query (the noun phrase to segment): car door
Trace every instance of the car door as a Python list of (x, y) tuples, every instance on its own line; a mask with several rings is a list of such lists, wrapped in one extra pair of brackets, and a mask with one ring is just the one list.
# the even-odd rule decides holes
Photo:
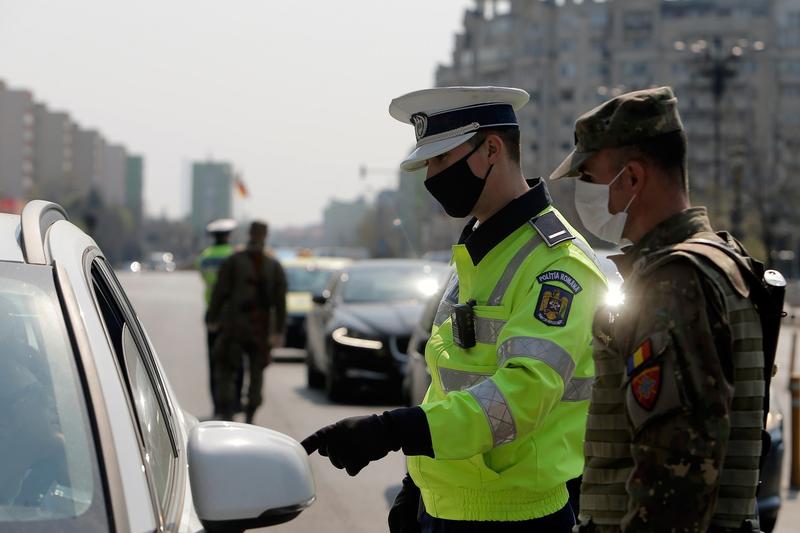
[(169, 396), (165, 380), (151, 350), (144, 331), (136, 316), (134, 310), (112, 270), (104, 258), (98, 255), (91, 260), (88, 273), (99, 311), (104, 323), (108, 339), (117, 358), (128, 393), (132, 417), (137, 430), (144, 471), (147, 477), (153, 509), (161, 526), (167, 529), (176, 529), (180, 527), (181, 509), (187, 487), (184, 444), (175, 407)]
[(314, 358), (315, 367), (323, 370), (327, 368), (327, 360), (326, 356), (327, 344), (327, 323), (332, 313), (332, 310), (342, 274), (338, 272), (332, 276), (328, 284), (322, 294), (327, 300), (324, 304), (315, 303), (307, 318), (308, 338), (309, 347), (310, 351), (309, 356)]

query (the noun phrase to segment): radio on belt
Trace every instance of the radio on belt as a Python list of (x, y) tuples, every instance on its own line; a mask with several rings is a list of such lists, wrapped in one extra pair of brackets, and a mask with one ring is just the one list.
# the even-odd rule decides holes
[(473, 308), (476, 304), (476, 300), (469, 300), (467, 303), (454, 305), (451, 315), (454, 343), (461, 348), (473, 348), (476, 344), (475, 334), (474, 315)]

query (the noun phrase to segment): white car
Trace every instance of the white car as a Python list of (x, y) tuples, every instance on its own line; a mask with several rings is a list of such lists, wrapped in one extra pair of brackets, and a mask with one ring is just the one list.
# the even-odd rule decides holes
[(237, 531), (280, 523), (294, 518), (315, 499), (314, 483), (305, 450), (292, 438), (264, 428), (229, 422), (200, 422), (181, 410), (148, 337), (107, 261), (92, 239), (68, 221), (63, 208), (49, 202), (33, 201), (26, 205), (21, 215), (0, 214), (0, 469), (0, 531), (56, 531), (62, 532)]

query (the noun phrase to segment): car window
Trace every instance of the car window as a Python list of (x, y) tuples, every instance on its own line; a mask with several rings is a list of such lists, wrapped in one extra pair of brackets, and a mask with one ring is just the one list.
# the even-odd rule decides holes
[(288, 291), (293, 292), (308, 292), (314, 294), (321, 294), (327, 283), (331, 275), (331, 270), (319, 268), (312, 265), (305, 265), (303, 266), (294, 266), (285, 268), (285, 272), (287, 277)]
[(175, 471), (177, 454), (168, 421), (165, 397), (156, 367), (150, 357), (142, 334), (135, 320), (135, 315), (109, 267), (97, 259), (91, 269), (94, 291), (116, 355), (125, 374), (131, 404), (133, 408), (143, 446), (143, 459), (147, 467), (146, 471), (162, 509), (168, 504), (170, 495), (170, 481)]
[(110, 528), (98, 456), (83, 387), (50, 267), (0, 262), (0, 382), (0, 530), (13, 532), (50, 530), (59, 531), (106, 531)]
[(392, 265), (380, 266), (356, 267), (341, 276), (342, 290), (342, 301), (349, 303), (374, 303), (400, 301), (425, 301), (438, 291), (442, 283), (443, 273), (447, 271), (447, 265), (415, 265), (398, 266)]
[(170, 476), (174, 455), (168, 427), (152, 382), (150, 378), (141, 353), (133, 337), (127, 324), (123, 325), (123, 350), (124, 358), (128, 365), (128, 373), (135, 406), (139, 419), (139, 423), (147, 448), (150, 452), (146, 459), (151, 463), (154, 480), (162, 505), (166, 505), (166, 497), (169, 486)]
[(419, 324), (422, 330), (429, 332), (431, 331), (435, 317), (437, 311), (447, 285), (445, 284), (428, 301), (421, 316)]

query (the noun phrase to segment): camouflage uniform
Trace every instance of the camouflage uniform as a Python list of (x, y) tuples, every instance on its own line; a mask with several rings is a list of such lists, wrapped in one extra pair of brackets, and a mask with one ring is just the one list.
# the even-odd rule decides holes
[[(733, 259), (706, 244), (686, 244), (692, 238), (721, 243), (743, 257), (747, 254), (729, 235), (713, 233), (704, 208), (689, 208), (658, 224), (622, 254), (613, 258), (624, 280), (625, 304), (619, 308), (603, 307), (597, 311), (592, 328), (596, 377), (592, 392), (585, 444), (586, 462), (581, 489), (579, 524), (575, 531), (758, 531), (755, 505), (765, 388), (763, 374), (762, 332), (758, 314), (748, 296), (747, 284)], [(668, 87), (622, 95), (581, 116), (576, 125), (576, 149), (550, 178), (579, 175), (582, 164), (602, 149), (635, 144), (641, 140), (682, 129), (674, 96)]]
[(235, 378), (243, 363), (242, 355), (248, 356), (249, 380), (246, 411), (251, 416), (262, 402), (263, 371), (270, 361), (269, 334), (284, 331), (286, 319), (286, 294), (287, 284), (285, 274), (279, 262), (263, 253), (262, 249), (250, 247), (246, 250), (235, 253), (222, 264), (208, 310), (208, 323), (219, 325), (220, 332), (213, 348), (213, 356), (215, 363), (215, 377), (222, 417), (228, 418), (232, 416), (240, 391), (236, 390)]

